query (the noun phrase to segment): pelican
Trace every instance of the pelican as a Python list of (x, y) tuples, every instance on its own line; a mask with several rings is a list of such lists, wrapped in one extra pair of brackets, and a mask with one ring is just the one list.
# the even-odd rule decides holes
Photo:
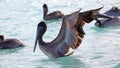
[(8, 49), (20, 47), (23, 47), (26, 46), (17, 39), (4, 39), (4, 36), (2, 35), (0, 35), (0, 49)]
[(119, 8), (115, 6), (114, 6), (109, 10), (107, 10), (104, 14), (111, 16), (120, 16), (120, 8)]
[(115, 17), (107, 19), (103, 19), (101, 20), (95, 19), (98, 21), (94, 24), (100, 27), (106, 27), (111, 26), (120, 25), (120, 17), (115, 16)]
[[(83, 25), (85, 24), (82, 16), (80, 15), (84, 15), (87, 13), (83, 13), (79, 14), (80, 13), (79, 11), (81, 10), (77, 11), (71, 14), (67, 15), (64, 16), (62, 21), (62, 25), (59, 33), (57, 37), (52, 41), (51, 42), (47, 42), (43, 41), (43, 36), (47, 30), (47, 26), (45, 22), (43, 21), (38, 24), (37, 29), (36, 39), (34, 49), (33, 51), (34, 53), (37, 45), (37, 41), (38, 43), (38, 44), (43, 53), (47, 55), (49, 57), (54, 58), (58, 58), (68, 56), (72, 54), (73, 54), (75, 49), (77, 49), (80, 45), (84, 36)], [(95, 17), (88, 18), (88, 20), (93, 18), (100, 17), (101, 17), (100, 14), (99, 15), (98, 13), (94, 15)], [(70, 53), (71, 48), (73, 51), (71, 52)], [(90, 10), (89, 12), (91, 12)], [(89, 14), (88, 15), (89, 17)], [(103, 16), (104, 18), (104, 15)]]
[(107, 16), (111, 16), (111, 18), (106, 18), (108, 19), (105, 18), (101, 20), (100, 21), (97, 17), (96, 20), (97, 22), (94, 24), (100, 27), (104, 27), (111, 26), (120, 25), (120, 16), (119, 18), (120, 14), (120, 9), (117, 7), (113, 6), (110, 10), (108, 10), (103, 14), (109, 15)]
[(55, 11), (51, 13), (48, 14), (48, 8), (47, 4), (44, 4), (43, 7), (43, 19), (48, 20), (58, 19), (63, 17), (65, 15), (60, 11)]

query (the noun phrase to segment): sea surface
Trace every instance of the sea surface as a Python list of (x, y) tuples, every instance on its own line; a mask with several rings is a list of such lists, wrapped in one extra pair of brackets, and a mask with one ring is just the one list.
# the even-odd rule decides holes
[[(47, 4), (49, 8), (49, 12), (56, 11), (54, 10), (59, 10), (63, 12), (65, 14), (69, 14), (78, 10), (81, 8), (82, 10), (80, 11), (85, 11), (98, 8), (104, 6), (104, 7), (100, 12), (102, 13), (108, 10), (113, 6), (115, 6), (120, 7), (120, 0), (0, 0), (0, 35), (4, 35), (6, 39), (7, 38), (14, 38), (18, 39), (26, 45), (26, 47), (22, 48), (10, 49), (4, 50), (0, 50), (0, 68), (120, 68), (120, 26), (113, 26), (105, 28), (100, 28), (94, 25), (95, 21), (94, 21), (89, 24), (85, 24), (84, 29), (84, 30), (86, 34), (79, 48), (75, 51), (73, 55), (70, 56), (57, 59), (51, 59), (46, 56), (39, 48), (38, 45), (35, 53), (33, 53), (33, 49), (35, 41), (37, 24), (41, 21), (44, 21), (43, 18), (43, 10), (42, 6), (45, 2)], [(43, 38), (45, 42), (51, 42), (58, 35), (61, 25), (62, 21), (60, 18), (59, 20), (47, 21), (46, 21), (48, 29)]]

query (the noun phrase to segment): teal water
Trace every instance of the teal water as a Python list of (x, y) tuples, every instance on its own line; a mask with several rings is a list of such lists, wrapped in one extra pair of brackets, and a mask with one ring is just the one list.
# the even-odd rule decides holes
[[(100, 11), (103, 12), (109, 9), (113, 6), (117, 6), (120, 7), (120, 0), (0, 0), (0, 34), (6, 35), (4, 36), (7, 38), (16, 38), (26, 44), (26, 47), (24, 48), (20, 48), (4, 50), (0, 50), (0, 68), (120, 68), (120, 26), (115, 26), (104, 28), (99, 28), (94, 25), (95, 21), (89, 24), (87, 24), (84, 26), (84, 30), (86, 34), (81, 45), (80, 46), (75, 52), (74, 54), (68, 57), (61, 58), (57, 59), (49, 59), (46, 55), (41, 52), (38, 47), (35, 53), (32, 52), (33, 50), (35, 39), (36, 31), (36, 27), (39, 22), (42, 21), (43, 12), (42, 5), (45, 3), (47, 3), (50, 9), (48, 10), (51, 12), (55, 10), (61, 10), (63, 13), (68, 14), (69, 14), (79, 9), (80, 8), (82, 8), (82, 11), (98, 8), (102, 6), (104, 6), (104, 8)], [(47, 21), (48, 29), (45, 35), (44, 36), (44, 40), (46, 41), (50, 41), (54, 39), (57, 35), (60, 29), (61, 24), (61, 20), (56, 20), (54, 21)]]

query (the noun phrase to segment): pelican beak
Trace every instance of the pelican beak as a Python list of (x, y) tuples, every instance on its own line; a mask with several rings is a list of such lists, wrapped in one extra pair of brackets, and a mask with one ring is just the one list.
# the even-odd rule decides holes
[(37, 44), (37, 36), (36, 38), (34, 48), (33, 52), (35, 52), (35, 51)]
[(39, 29), (37, 27), (36, 39), (35, 38), (35, 43), (34, 47), (33, 52), (35, 52), (37, 44), (39, 32)]
[(100, 14), (100, 12), (97, 16), (97, 18), (112, 18), (112, 17), (104, 14)]

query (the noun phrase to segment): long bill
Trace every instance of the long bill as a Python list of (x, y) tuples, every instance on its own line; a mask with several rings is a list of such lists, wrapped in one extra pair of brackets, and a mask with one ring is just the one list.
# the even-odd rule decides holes
[(37, 44), (37, 36), (36, 38), (34, 47), (33, 52), (35, 52)]
[(35, 43), (34, 47), (33, 52), (35, 52), (37, 44), (38, 38), (38, 32), (39, 34), (38, 30), (37, 28), (37, 31), (36, 36)]

